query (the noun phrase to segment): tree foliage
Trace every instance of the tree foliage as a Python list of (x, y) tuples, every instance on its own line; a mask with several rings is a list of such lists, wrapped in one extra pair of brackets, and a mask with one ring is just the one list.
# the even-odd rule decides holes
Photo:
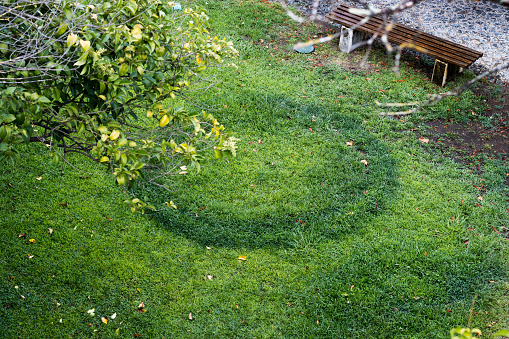
[[(235, 139), (224, 134), (224, 128), (211, 114), (186, 109), (187, 93), (205, 88), (205, 73), (208, 67), (223, 63), (224, 58), (236, 56), (237, 52), (230, 42), (210, 35), (210, 21), (204, 10), (199, 8), (175, 11), (172, 4), (156, 0), (130, 0), (74, 2), (64, 0), (56, 1), (6, 0), (0, 6), (0, 106), (0, 160), (13, 162), (22, 155), (15, 145), (25, 142), (40, 142), (46, 145), (55, 162), (65, 160), (65, 154), (72, 152), (80, 153), (106, 165), (120, 185), (132, 185), (133, 181), (141, 176), (150, 182), (165, 187), (168, 175), (184, 173), (193, 168), (199, 169), (204, 150), (213, 148), (216, 157), (221, 157), (223, 152), (235, 153)], [(147, 206), (136, 198), (130, 202), (133, 209)]]

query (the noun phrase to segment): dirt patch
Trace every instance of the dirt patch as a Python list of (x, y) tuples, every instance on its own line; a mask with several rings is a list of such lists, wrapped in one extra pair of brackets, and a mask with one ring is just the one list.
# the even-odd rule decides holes
[[(486, 122), (472, 122), (460, 123), (450, 120), (436, 120), (423, 123), (427, 127), (416, 132), (418, 136), (425, 135), (436, 148), (441, 151), (443, 156), (450, 157), (455, 161), (466, 165), (473, 170), (482, 171), (482, 166), (487, 159), (498, 159), (507, 162), (509, 155), (509, 86), (497, 87), (487, 82), (482, 82), (472, 89), (475, 95), (484, 97), (489, 108), (482, 114)], [(509, 176), (505, 183), (509, 184)]]

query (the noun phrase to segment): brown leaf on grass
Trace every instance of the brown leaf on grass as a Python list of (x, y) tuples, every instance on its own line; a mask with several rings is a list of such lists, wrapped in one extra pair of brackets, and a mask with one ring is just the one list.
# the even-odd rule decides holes
[(42, 180), (42, 176), (39, 177), (35, 179), (38, 180), (40, 180), (38, 181)]
[(146, 309), (144, 309), (145, 306), (143, 301), (142, 303), (140, 303), (137, 310), (141, 313), (145, 313), (146, 311)]
[(18, 237), (19, 238), (27, 236), (26, 235), (26, 233), (21, 233), (23, 234), (19, 234)]
[(346, 145), (349, 146), (353, 146), (353, 141), (349, 141), (351, 142), (346, 142)]
[(420, 141), (423, 143), (427, 144), (429, 143), (429, 139), (425, 138), (422, 136), (419, 138), (419, 142)]
[(464, 244), (468, 244), (469, 243), (469, 239), (465, 239), (467, 240), (463, 241)]
[(106, 324), (108, 323), (108, 318), (106, 317), (101, 317), (101, 321)]
[(35, 243), (35, 239), (29, 239), (30, 244), (31, 243)]
[(207, 275), (207, 277), (209, 280), (213, 280), (214, 277), (211, 275)]
[(238, 260), (242, 261), (246, 261), (248, 259), (244, 256), (240, 256), (239, 255)]
[(192, 313), (189, 313), (188, 319), (191, 320), (193, 320)]
[(52, 235), (53, 233), (53, 229), (52, 228), (48, 228), (49, 234)]
[(361, 160), (360, 162), (364, 164), (366, 165), (364, 166), (368, 166), (368, 164), (367, 160)]

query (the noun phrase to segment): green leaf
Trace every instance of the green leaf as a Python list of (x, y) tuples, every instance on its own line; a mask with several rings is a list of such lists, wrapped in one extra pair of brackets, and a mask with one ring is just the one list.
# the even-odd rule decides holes
[(4, 54), (7, 53), (8, 49), (8, 45), (4, 43), (1, 43), (0, 46), (0, 53)]
[(116, 179), (118, 184), (121, 185), (123, 185), (124, 184), (126, 179), (124, 175), (123, 174), (116, 177), (118, 178)]
[(16, 120), (16, 117), (12, 114), (7, 114), (2, 116), (2, 119), (4, 123), (10, 123)]
[(124, 76), (127, 73), (128, 69), (128, 65), (126, 64), (122, 64), (119, 69), (119, 74), (120, 76)]
[(44, 96), (40, 96), (38, 100), (37, 101), (41, 103), (51, 103), (51, 100)]
[(125, 138), (121, 138), (117, 140), (117, 144), (120, 148), (121, 147), (127, 144), (128, 142), (129, 141)]
[(77, 62), (72, 65), (76, 66), (80, 66), (85, 64), (88, 57), (88, 53), (86, 51), (78, 60)]
[(27, 143), (30, 141), (30, 137), (28, 132), (26, 130), (22, 130), (20, 134), (21, 134), (22, 137), (24, 142)]
[(16, 87), (9, 87), (5, 89), (4, 92), (5, 95), (11, 95), (16, 89)]
[(155, 49), (155, 43), (153, 41), (149, 41), (148, 43), (150, 48), (150, 52), (153, 53)]
[(55, 34), (56, 37), (59, 37), (65, 33), (68, 27), (68, 25), (66, 24), (62, 24), (59, 28), (57, 32)]
[(83, 123), (79, 123), (77, 130), (78, 135), (79, 134), (83, 133), (85, 129), (85, 125)]

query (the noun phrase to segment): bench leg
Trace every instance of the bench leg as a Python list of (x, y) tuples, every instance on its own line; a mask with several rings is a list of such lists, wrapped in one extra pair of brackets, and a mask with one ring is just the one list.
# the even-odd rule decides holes
[(439, 86), (444, 87), (447, 82), (452, 80), (455, 76), (463, 71), (463, 68), (456, 65), (446, 63), (436, 59), (432, 77), (431, 81)]
[(341, 52), (345, 53), (349, 53), (356, 48), (360, 46), (359, 45), (365, 38), (365, 34), (358, 31), (353, 30), (342, 25), (340, 35), (339, 45)]

